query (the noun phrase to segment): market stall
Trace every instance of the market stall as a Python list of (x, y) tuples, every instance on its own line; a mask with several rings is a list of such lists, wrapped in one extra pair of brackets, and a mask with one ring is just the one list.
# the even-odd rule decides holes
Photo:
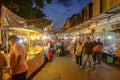
[[(35, 51), (31, 51), (27, 53), (29, 53), (27, 57), (28, 61), (27, 59), (28, 69), (29, 67), (27, 74), (27, 78), (28, 78), (38, 69), (44, 64), (45, 60), (44, 52), (42, 48), (39, 52), (38, 50), (40, 49), (38, 48), (37, 52)], [(30, 58), (31, 58), (31, 59), (30, 60)]]
[(44, 50), (45, 49), (41, 46), (39, 44), (40, 33), (36, 31), (32, 30), (25, 29), (21, 28), (9, 28), (7, 32), (8, 32), (7, 35), (9, 36), (13, 34), (15, 34), (20, 37), (19, 43), (24, 44), (25, 48), (26, 46), (27, 52), (27, 62), (28, 66), (29, 70), (28, 68), (27, 78), (29, 78), (36, 70), (42, 66), (45, 61)]
[(115, 53), (118, 49), (120, 44), (119, 38), (120, 36), (118, 32), (113, 31), (114, 29), (113, 30), (111, 25), (103, 25), (105, 26), (100, 26), (95, 28), (95, 31), (93, 35), (94, 36), (94, 40), (100, 39), (103, 44), (102, 57), (105, 62), (110, 63), (116, 63), (117, 59), (117, 57), (119, 56), (115, 55)]
[[(7, 51), (6, 53), (9, 53), (9, 48), (7, 40), (10, 35), (14, 35), (14, 34), (18, 36), (20, 40), (19, 39), (19, 43), (23, 44), (26, 47), (27, 51), (27, 63), (29, 68), (28, 71), (27, 78), (29, 78), (36, 70), (42, 66), (45, 61), (44, 51), (44, 47), (39, 45), (40, 32), (44, 32), (42, 30), (45, 26), (52, 26), (53, 24), (51, 20), (48, 20), (43, 18), (32, 20), (27, 20), (18, 16), (17, 15), (13, 13), (3, 5), (2, 4), (1, 11), (1, 27), (2, 25), (1, 30), (0, 43), (1, 43), (6, 47)], [(42, 26), (42, 29), (41, 28)], [(28, 28), (30, 29), (27, 29)], [(33, 30), (30, 30), (31, 29)]]
[(120, 66), (120, 23), (112, 25), (112, 29), (111, 32), (114, 32), (116, 34), (115, 37), (115, 42), (116, 44), (114, 48), (114, 56), (116, 57), (114, 63), (115, 64)]

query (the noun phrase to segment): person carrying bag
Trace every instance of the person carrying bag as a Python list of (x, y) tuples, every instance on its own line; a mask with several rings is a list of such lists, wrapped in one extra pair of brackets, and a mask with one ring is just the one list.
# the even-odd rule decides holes
[(82, 43), (79, 41), (77, 41), (76, 52), (76, 66), (80, 66), (78, 67), (82, 68)]

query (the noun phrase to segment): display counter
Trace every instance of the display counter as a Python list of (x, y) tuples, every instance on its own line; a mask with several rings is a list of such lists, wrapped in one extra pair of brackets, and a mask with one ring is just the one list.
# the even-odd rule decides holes
[(27, 60), (33, 59), (35, 57), (40, 54), (41, 54), (41, 52), (45, 49), (43, 47), (39, 46), (34, 46), (36, 47), (31, 47), (28, 49), (27, 56)]
[(102, 53), (102, 58), (104, 61), (109, 63), (113, 63), (113, 59), (114, 55), (113, 53), (109, 53), (107, 50), (103, 50)]
[(108, 63), (120, 64), (120, 50), (119, 49), (115, 50), (109, 49), (103, 49), (102, 53), (102, 57), (104, 61), (106, 61)]
[[(45, 61), (45, 59), (44, 50), (39, 47), (39, 49), (38, 47), (39, 51), (39, 53), (37, 49), (37, 52), (33, 51), (35, 52), (32, 51), (32, 54), (28, 54), (27, 58), (28, 60), (27, 59), (28, 69), (29, 67), (27, 74), (27, 78), (29, 78), (36, 70), (42, 66)], [(29, 52), (27, 53), (31, 53), (31, 51)], [(35, 49), (34, 48), (34, 50), (35, 50)]]

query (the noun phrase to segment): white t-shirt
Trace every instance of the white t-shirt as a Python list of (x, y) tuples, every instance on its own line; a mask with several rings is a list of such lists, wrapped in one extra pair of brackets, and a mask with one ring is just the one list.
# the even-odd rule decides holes
[[(15, 44), (12, 49), (12, 51), (10, 55), (11, 55), (10, 61), (11, 73), (13, 74), (17, 74), (22, 73), (28, 70), (28, 67), (26, 61), (27, 52), (25, 48), (22, 44), (16, 43)], [(18, 56), (21, 56), (20, 62), (18, 65), (17, 60)]]

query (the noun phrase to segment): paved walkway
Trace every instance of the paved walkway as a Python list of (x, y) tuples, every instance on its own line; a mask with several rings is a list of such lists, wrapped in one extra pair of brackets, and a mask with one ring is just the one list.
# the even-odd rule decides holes
[(75, 56), (71, 55), (67, 55), (63, 57), (55, 56), (54, 57), (54, 58), (52, 62), (48, 62), (33, 78), (32, 80), (120, 80), (120, 68), (113, 66), (109, 66), (108, 64), (102, 63), (101, 65), (97, 65), (97, 68), (95, 70), (89, 71), (88, 72), (88, 67), (84, 68), (86, 69), (81, 69), (75, 66)]

